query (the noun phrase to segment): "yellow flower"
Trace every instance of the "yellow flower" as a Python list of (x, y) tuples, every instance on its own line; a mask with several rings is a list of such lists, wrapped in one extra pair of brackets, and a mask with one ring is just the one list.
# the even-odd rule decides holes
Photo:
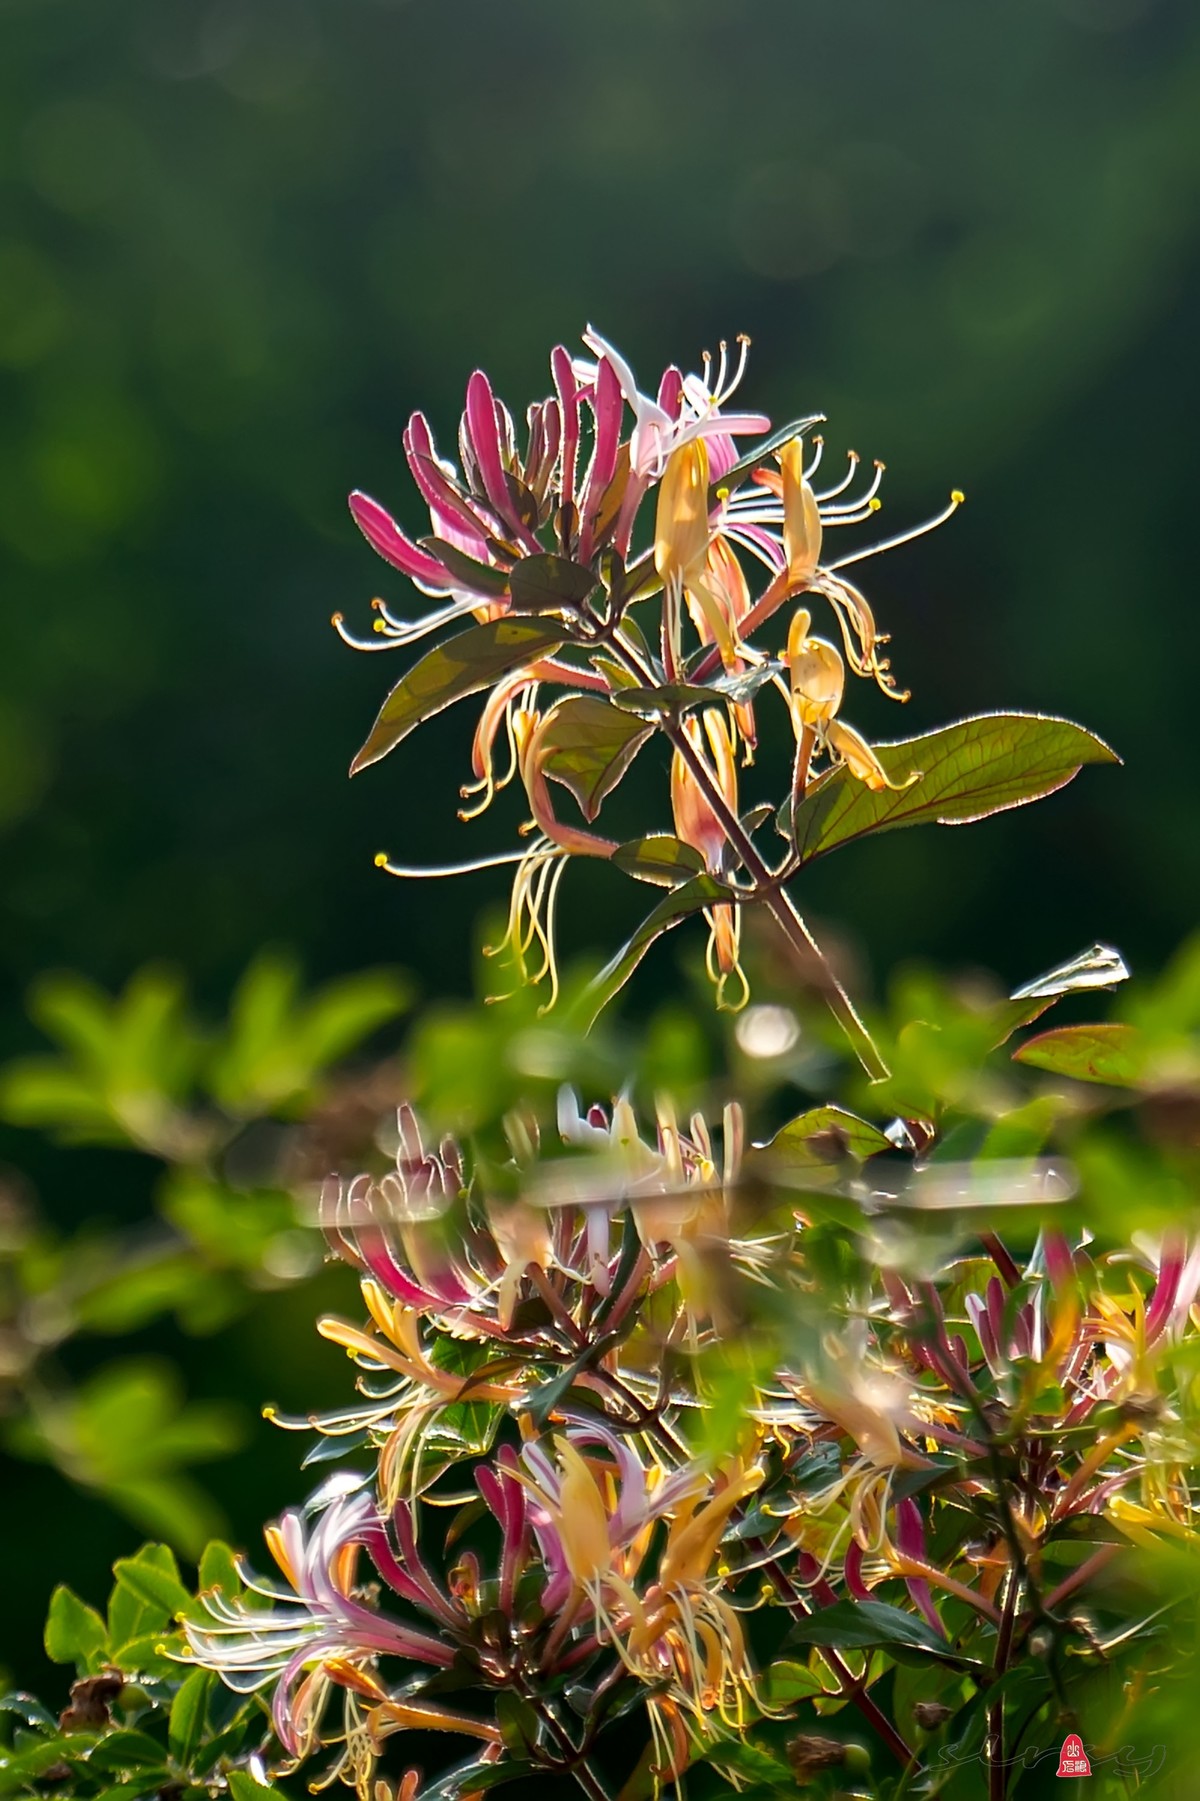
[(858, 732), (836, 717), (844, 694), (845, 673), (843, 659), (834, 644), (810, 636), (811, 615), (803, 607), (796, 612), (790, 625), (786, 659), (789, 671), (793, 724), (799, 743), (822, 745), (871, 791), (902, 790), (920, 778), (920, 772), (912, 772), (904, 782), (894, 782), (888, 777), (875, 753)]

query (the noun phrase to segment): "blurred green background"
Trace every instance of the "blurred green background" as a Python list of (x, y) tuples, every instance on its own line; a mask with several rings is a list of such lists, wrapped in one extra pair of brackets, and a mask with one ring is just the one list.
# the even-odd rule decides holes
[[(260, 945), (289, 945), (318, 979), (379, 963), (413, 971), (418, 998), (470, 991), (475, 915), (497, 892), (490, 878), (420, 890), (379, 876), (375, 850), (428, 862), (498, 843), (520, 814), (513, 800), (466, 833), (453, 819), (474, 712), (450, 715), (350, 786), (344, 771), (400, 661), (353, 656), (328, 628), (335, 606), (365, 630), (375, 592), (406, 608), (404, 585), (357, 537), (344, 496), (361, 485), (420, 528), (399, 442), (410, 409), (425, 408), (449, 452), (469, 370), (483, 363), (516, 412), (547, 390), (547, 350), (594, 320), (652, 385), (660, 368), (744, 329), (755, 339), (744, 399), (779, 419), (823, 409), (830, 446), (887, 460), (885, 528), (926, 516), (958, 485), (970, 503), (944, 531), (861, 572), (913, 701), (903, 712), (858, 694), (852, 719), (873, 736), (913, 734), (974, 708), (1023, 707), (1073, 715), (1115, 744), (1127, 767), (1087, 773), (1062, 796), (968, 832), (905, 834), (853, 850), (809, 877), (808, 909), (854, 947), (867, 992), (903, 957), (988, 966), (1015, 983), (1100, 937), (1151, 969), (1194, 924), (1200, 853), (1192, 795), (1197, 750), (1189, 468), (1200, 268), (1200, 13), (1186, 0), (836, 0), (622, 0), (421, 6), (407, 0), (3, 0), (0, 4), (0, 558), (0, 945), (5, 1056), (37, 1045), (21, 997), (39, 971), (69, 966), (114, 989), (149, 958), (179, 965), (212, 1015)], [(312, 1288), (272, 1292), (214, 1338), (150, 1324), (132, 1344), (176, 1361), (193, 1398), (238, 1397), (245, 1447), (204, 1476), (240, 1544), (299, 1489), (294, 1442), (253, 1423), (262, 1398), (305, 1410), (343, 1396), (342, 1360), (311, 1333)], [(105, 1566), (140, 1536), (117, 1512), (48, 1471), (8, 1464), (2, 1506), (29, 1553), (12, 1574), (0, 1660), (24, 1681), (39, 1676), (31, 1636), (57, 1576), (100, 1598)], [(59, 1226), (145, 1215), (158, 1166), (130, 1151), (60, 1151), (14, 1127), (0, 1132), (0, 1157)], [(565, 891), (568, 947), (610, 943), (637, 905), (617, 881), (580, 879)], [(641, 1002), (679, 986), (674, 938), (648, 963)], [(332, 1272), (323, 1297), (351, 1306), (349, 1281)], [(87, 1340), (74, 1347), (77, 1377), (96, 1360)], [(642, 817), (665, 824), (665, 790)]]

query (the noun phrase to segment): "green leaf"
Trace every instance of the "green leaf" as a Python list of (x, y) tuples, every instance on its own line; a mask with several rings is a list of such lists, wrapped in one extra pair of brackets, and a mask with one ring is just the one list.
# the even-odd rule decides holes
[[(106, 1734), (90, 1754), (89, 1765), (113, 1774), (136, 1770), (166, 1774), (167, 1760), (163, 1745), (146, 1733), (132, 1728), (123, 1728)], [(204, 1676), (208, 1672), (196, 1672)]]
[(524, 1757), (537, 1746), (539, 1735), (539, 1718), (530, 1703), (510, 1690), (500, 1690), (495, 1697), (496, 1718), (505, 1747), (515, 1757)]
[(935, 1633), (923, 1619), (898, 1607), (876, 1601), (842, 1600), (796, 1623), (788, 1635), (793, 1642), (849, 1648), (905, 1647), (915, 1648), (943, 1658), (952, 1658), (946, 1640)]
[(434, 535), (418, 540), (420, 547), (433, 556), (469, 591), (501, 598), (506, 594), (508, 587), (507, 573), (491, 565), (482, 563), (448, 542)]
[(75, 1595), (69, 1587), (60, 1584), (54, 1591), (50, 1602), (44, 1635), (44, 1644), (47, 1656), (56, 1663), (74, 1663), (87, 1672), (93, 1670), (102, 1662), (108, 1646), (108, 1634), (104, 1622), (99, 1614)]
[(135, 1557), (118, 1560), (113, 1567), (118, 1582), (109, 1605), (110, 1629), (114, 1643), (125, 1643), (137, 1636), (165, 1628), (170, 1619), (187, 1609), (191, 1597), (180, 1579), (174, 1553), (164, 1544), (151, 1544), (143, 1547)]
[(710, 487), (710, 509), (718, 505), (723, 495), (733, 490), (749, 475), (766, 461), (771, 454), (796, 438), (805, 436), (816, 426), (824, 423), (825, 415), (814, 415), (795, 420), (775, 430), (736, 463)]
[(227, 1598), (238, 1594), (243, 1586), (237, 1567), (236, 1556), (229, 1546), (221, 1540), (213, 1540), (206, 1547), (200, 1559), (198, 1571), (198, 1585), (201, 1590), (220, 1588)]
[(226, 1780), (231, 1801), (264, 1801), (264, 1798), (279, 1793), (273, 1787), (259, 1783), (247, 1771), (231, 1770), (227, 1773)]
[(659, 886), (674, 888), (691, 877), (704, 871), (703, 857), (691, 846), (670, 834), (652, 834), (620, 845), (611, 858), (611, 864), (637, 879)]
[[(61, 1762), (78, 1765), (84, 1752), (95, 1745), (97, 1736), (94, 1732), (80, 1732), (45, 1739), (14, 1754), (5, 1754), (0, 1760), (0, 1794), (14, 1794), (19, 1791), (28, 1792), (27, 1785)], [(70, 1794), (69, 1790), (58, 1792), (65, 1797)]]
[(58, 1732), (57, 1719), (36, 1697), (22, 1691), (14, 1691), (0, 1697), (0, 1712), (14, 1716), (29, 1728), (45, 1732)]
[(595, 574), (584, 566), (557, 555), (547, 553), (525, 557), (513, 566), (509, 580), (512, 613), (537, 613), (581, 606), (598, 586)]
[(542, 773), (568, 787), (588, 822), (595, 820), (603, 799), (620, 780), (652, 729), (603, 700), (589, 696), (572, 696), (555, 704), (538, 731)]
[(206, 1708), (210, 1691), (215, 1678), (212, 1671), (196, 1668), (184, 1679), (171, 1704), (168, 1726), (168, 1737), (171, 1754), (185, 1770), (190, 1770), (204, 1737)]
[(473, 627), (427, 653), (392, 690), (385, 701), (367, 739), (349, 767), (352, 775), (381, 759), (419, 724), (461, 698), (488, 687), (502, 675), (548, 656), (559, 648), (563, 636), (561, 628), (526, 619), (504, 617)]
[(1093, 1025), (1078, 1025), (1048, 1030), (1028, 1040), (1013, 1053), (1014, 1060), (1032, 1067), (1078, 1080), (1125, 1087), (1137, 1087), (1144, 1067), (1144, 1040), (1135, 1026), (1117, 1023), (1102, 1023)]
[(1047, 796), (1070, 781), (1084, 764), (1118, 762), (1116, 754), (1097, 737), (1069, 721), (1040, 715), (990, 714), (968, 719), (916, 738), (873, 747), (889, 779), (902, 783), (916, 770), (922, 778), (905, 789), (872, 792), (841, 764), (815, 781), (794, 813), (796, 848), (802, 864), (871, 833), (921, 823), (962, 824)]
[(843, 1109), (830, 1105), (811, 1109), (785, 1125), (768, 1144), (754, 1148), (754, 1160), (766, 1165), (768, 1172), (783, 1173), (795, 1168), (806, 1169), (841, 1161), (848, 1156), (860, 1160), (894, 1149), (883, 1131)]
[(679, 886), (652, 911), (610, 962), (588, 985), (573, 1010), (573, 1023), (585, 1031), (630, 977), (654, 942), (683, 919), (717, 902), (729, 900), (734, 892), (715, 877), (706, 873), (697, 876)]

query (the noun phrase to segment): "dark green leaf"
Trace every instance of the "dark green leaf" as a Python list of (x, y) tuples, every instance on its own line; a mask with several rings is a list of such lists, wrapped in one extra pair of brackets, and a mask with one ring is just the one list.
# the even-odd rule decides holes
[(860, 1649), (900, 1646), (916, 1648), (943, 1657), (952, 1655), (946, 1642), (923, 1619), (900, 1608), (882, 1602), (843, 1600), (795, 1623), (788, 1636), (792, 1642)]
[(805, 436), (816, 426), (824, 423), (825, 415), (814, 415), (795, 420), (775, 430), (736, 463), (710, 487), (710, 508), (717, 506), (724, 494), (732, 491), (777, 450), (796, 438)]
[(572, 696), (559, 702), (546, 716), (538, 732), (542, 773), (568, 787), (588, 821), (595, 820), (603, 799), (619, 781), (652, 729), (603, 700), (589, 696)]
[(170, 1709), (168, 1732), (171, 1753), (183, 1768), (190, 1769), (204, 1735), (205, 1714), (209, 1693), (214, 1679), (213, 1672), (205, 1669), (194, 1669), (185, 1678), (175, 1696)]
[(648, 883), (669, 888), (678, 887), (681, 883), (703, 871), (704, 863), (700, 853), (679, 839), (668, 834), (653, 834), (621, 844), (611, 858), (612, 863), (626, 873)]
[(100, 1615), (76, 1596), (67, 1585), (59, 1585), (54, 1591), (50, 1602), (44, 1635), (44, 1645), (48, 1657), (56, 1663), (75, 1663), (83, 1670), (92, 1670), (102, 1662), (108, 1645), (108, 1633)]
[(562, 644), (562, 629), (527, 619), (502, 618), (474, 626), (426, 654), (393, 689), (385, 701), (365, 743), (351, 764), (351, 775), (381, 759), (415, 727), (454, 702), (491, 685), (501, 676), (552, 654)]
[(496, 1720), (506, 1748), (514, 1757), (523, 1757), (537, 1746), (539, 1735), (539, 1719), (530, 1703), (510, 1690), (502, 1690), (495, 1695)]
[(430, 536), (419, 540), (420, 547), (437, 559), (462, 586), (470, 591), (498, 598), (506, 594), (508, 587), (507, 573), (491, 565), (484, 564), (442, 539)]
[(29, 1781), (36, 1779), (59, 1763), (78, 1764), (83, 1753), (96, 1744), (96, 1733), (81, 1732), (43, 1740), (14, 1754), (5, 1754), (0, 1761), (0, 1794), (11, 1794), (24, 1789)]
[(595, 573), (582, 565), (554, 554), (526, 556), (513, 567), (509, 581), (511, 608), (514, 613), (538, 613), (580, 606), (597, 588)]
[(693, 913), (731, 897), (733, 891), (715, 877), (706, 873), (693, 878), (677, 888), (659, 904), (609, 963), (588, 985), (575, 1008), (575, 1022), (585, 1030), (627, 981), (656, 939)]
[(17, 1717), (28, 1727), (43, 1731), (57, 1732), (56, 1717), (33, 1696), (21, 1691), (15, 1691), (0, 1697), (0, 1713), (6, 1713)]
[[(460, 1765), (443, 1775), (431, 1786), (421, 1788), (421, 1801), (459, 1801), (462, 1796), (501, 1787), (514, 1782), (524, 1782), (548, 1773), (545, 1767), (522, 1758), (510, 1759), (498, 1763), (475, 1761)], [(255, 1801), (255, 1797), (238, 1792), (233, 1801)], [(261, 1801), (264, 1791), (258, 1790), (257, 1801)]]
[[(166, 1774), (167, 1758), (163, 1745), (146, 1733), (132, 1728), (125, 1728), (106, 1734), (94, 1748), (88, 1759), (89, 1765), (109, 1773), (141, 1771)], [(204, 1676), (208, 1672), (195, 1672)]]
[(1137, 1087), (1144, 1067), (1144, 1047), (1142, 1037), (1135, 1026), (1117, 1023), (1102, 1023), (1094, 1025), (1079, 1025), (1049, 1030), (1025, 1042), (1013, 1054), (1013, 1060), (1056, 1074), (1079, 1080), (1126, 1087)]
[(917, 738), (873, 747), (889, 779), (902, 783), (916, 770), (922, 778), (905, 789), (872, 792), (842, 764), (826, 773), (812, 785), (794, 814), (796, 847), (802, 864), (865, 835), (907, 825), (965, 823), (1048, 795), (1068, 783), (1084, 764), (1120, 761), (1112, 750), (1097, 737), (1069, 721), (1037, 715), (993, 714), (971, 718)]
[(368, 1441), (368, 1434), (363, 1431), (332, 1437), (322, 1437), (306, 1454), (302, 1461), (302, 1468), (337, 1460), (363, 1447)]

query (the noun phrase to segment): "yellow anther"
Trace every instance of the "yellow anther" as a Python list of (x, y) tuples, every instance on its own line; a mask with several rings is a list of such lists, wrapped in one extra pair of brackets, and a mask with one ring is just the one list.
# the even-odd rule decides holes
[(722, 501), (728, 500), (730, 493), (728, 486), (722, 486), (717, 489), (717, 498)]
[(388, 862), (388, 853), (381, 851), (375, 855), (373, 861), (375, 867), (382, 868), (386, 866)]
[(377, 618), (372, 622), (375, 633), (383, 633), (386, 629), (385, 622), (381, 619)]
[(965, 500), (965, 495), (963, 491), (956, 489), (951, 492), (951, 500), (957, 505), (963, 504)]
[(868, 504), (869, 510), (873, 513), (881, 509), (883, 503), (877, 496), (871, 498)]

